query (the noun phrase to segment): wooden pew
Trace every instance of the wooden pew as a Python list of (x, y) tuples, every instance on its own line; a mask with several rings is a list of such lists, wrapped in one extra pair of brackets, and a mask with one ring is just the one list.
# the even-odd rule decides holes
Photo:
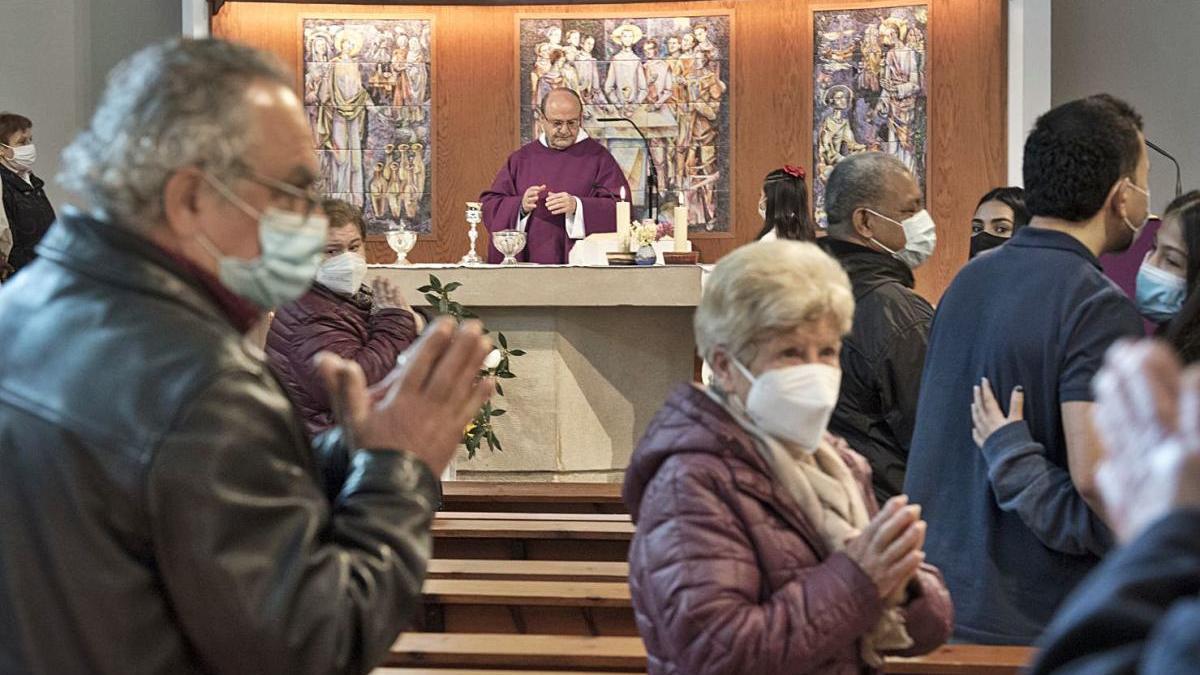
[[(393, 646), (386, 665), (437, 669), (487, 667), (521, 670), (553, 668), (569, 670), (598, 670), (622, 672), (644, 672), (646, 667), (644, 647), (639, 638), (535, 635), (449, 634), (409, 633), (401, 636)], [(1022, 667), (1032, 661), (1035, 651), (1028, 647), (1005, 647), (974, 645), (947, 645), (926, 656), (910, 658), (889, 658), (885, 664), (884, 673), (934, 675), (1017, 675)], [(444, 672), (434, 669), (430, 675)]]
[(931, 653), (920, 657), (887, 659), (884, 672), (891, 674), (922, 675), (1016, 675), (1025, 666), (1031, 663), (1036, 651), (1031, 647), (955, 644), (946, 645)]
[(429, 564), (426, 579), (479, 579), (545, 581), (599, 581), (624, 582), (628, 579), (629, 567), (625, 562), (565, 561), (517, 560), (432, 559)]
[(616, 520), (549, 520), (541, 518), (523, 518), (519, 516), (505, 519), (440, 517), (434, 519), (432, 530), (434, 539), (433, 553), (435, 558), (538, 560), (575, 560), (621, 562), (627, 559), (628, 547), (634, 532), (632, 522)]
[(638, 636), (628, 588), (626, 582), (530, 581), (464, 579), (430, 579), (425, 582), (422, 599), (423, 609), (414, 628), (426, 632), (463, 633), (505, 633), (512, 634)]
[(620, 495), (621, 484), (615, 483), (572, 483), (528, 482), (520, 483), (461, 481), (448, 481), (443, 484), (443, 509), (450, 511), (535, 512), (558, 513), (627, 513)]

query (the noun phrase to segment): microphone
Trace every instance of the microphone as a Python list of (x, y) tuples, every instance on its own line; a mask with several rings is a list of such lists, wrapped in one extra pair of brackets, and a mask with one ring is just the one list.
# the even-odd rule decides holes
[(1147, 146), (1173, 163), (1175, 167), (1176, 176), (1175, 197), (1179, 197), (1182, 193), (1181, 168), (1177, 160), (1169, 153), (1148, 139), (1144, 141)]
[(597, 119), (598, 122), (625, 122), (632, 126), (641, 138), (645, 147), (648, 167), (645, 191), (645, 199), (649, 218), (657, 222), (658, 208), (658, 181), (657, 170), (651, 152), (649, 141), (638, 125), (631, 119), (627, 117), (606, 117)]

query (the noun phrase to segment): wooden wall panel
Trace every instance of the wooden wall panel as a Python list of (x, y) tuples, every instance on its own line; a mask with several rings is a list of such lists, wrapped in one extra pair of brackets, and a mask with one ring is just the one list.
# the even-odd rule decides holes
[[(402, 6), (228, 2), (213, 19), (213, 35), (248, 43), (275, 53), (298, 75), (301, 67), (300, 17), (306, 15), (345, 16), (432, 15), (434, 19), (434, 236), (420, 240), (409, 259), (420, 262), (452, 262), (467, 250), (464, 202), (475, 200), (516, 145), (518, 105), (515, 95), (515, 14), (530, 12), (592, 14), (707, 11), (728, 11), (733, 14), (732, 111), (734, 222), (732, 237), (696, 239), (703, 261), (712, 262), (753, 237), (762, 225), (755, 212), (761, 181), (768, 171), (789, 162), (811, 168), (812, 60), (811, 7), (831, 4), (801, 0), (699, 0), (664, 4), (496, 6)], [(929, 209), (939, 224), (939, 248), (933, 259), (918, 272), (918, 291), (935, 301), (967, 257), (970, 219), (977, 197), (1003, 180), (1005, 173), (1005, 33), (1003, 0), (930, 0), (928, 186)], [(838, 6), (905, 4), (903, 0), (879, 3), (845, 2)], [(381, 242), (372, 248), (381, 259), (391, 254)]]

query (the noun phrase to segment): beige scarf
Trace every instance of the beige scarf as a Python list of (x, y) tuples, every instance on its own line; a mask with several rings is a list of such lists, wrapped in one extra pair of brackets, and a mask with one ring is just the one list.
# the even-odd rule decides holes
[[(767, 461), (775, 477), (814, 525), (830, 551), (839, 551), (868, 524), (869, 520), (861, 486), (836, 450), (823, 441), (815, 453), (810, 454), (798, 449), (793, 449), (759, 429), (748, 417), (741, 402), (731, 396), (727, 398), (709, 389), (708, 394), (724, 407), (743, 428), (753, 436), (757, 449)], [(907, 649), (914, 644), (906, 629), (903, 614), (898, 608), (905, 592), (903, 588), (886, 600), (884, 610), (876, 625), (860, 639), (860, 655), (869, 666), (877, 669), (883, 665), (883, 653)]]

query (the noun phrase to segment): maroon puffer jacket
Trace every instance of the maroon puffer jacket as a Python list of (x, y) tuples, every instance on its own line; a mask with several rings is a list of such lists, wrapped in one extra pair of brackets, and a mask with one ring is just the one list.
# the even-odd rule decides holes
[[(746, 434), (723, 408), (694, 386), (686, 385), (675, 390), (650, 425), (627, 470), (622, 496), (638, 528), (629, 553), (631, 590), (638, 626), (649, 655), (649, 672), (653, 675), (852, 673), (870, 672), (858, 654), (858, 638), (875, 625), (882, 608), (876, 588), (864, 572), (844, 553), (830, 553), (812, 525), (772, 478), (767, 464)], [(914, 598), (905, 608), (906, 624), (915, 645), (906, 655), (925, 653), (944, 643), (951, 631), (953, 609), (937, 568), (925, 565), (916, 579)], [(862, 486), (870, 513), (877, 511), (866, 461), (847, 449), (842, 454)]]
[(412, 343), (415, 337), (415, 323), (411, 312), (405, 309), (381, 309), (372, 314), (372, 296), (367, 288), (351, 297), (341, 296), (318, 284), (299, 299), (278, 309), (269, 331), (265, 349), (269, 363), (302, 416), (309, 432), (314, 435), (333, 426), (334, 422), (326, 391), (313, 359), (320, 351), (329, 351), (360, 364), (369, 385), (378, 382), (395, 366), (397, 356)]

